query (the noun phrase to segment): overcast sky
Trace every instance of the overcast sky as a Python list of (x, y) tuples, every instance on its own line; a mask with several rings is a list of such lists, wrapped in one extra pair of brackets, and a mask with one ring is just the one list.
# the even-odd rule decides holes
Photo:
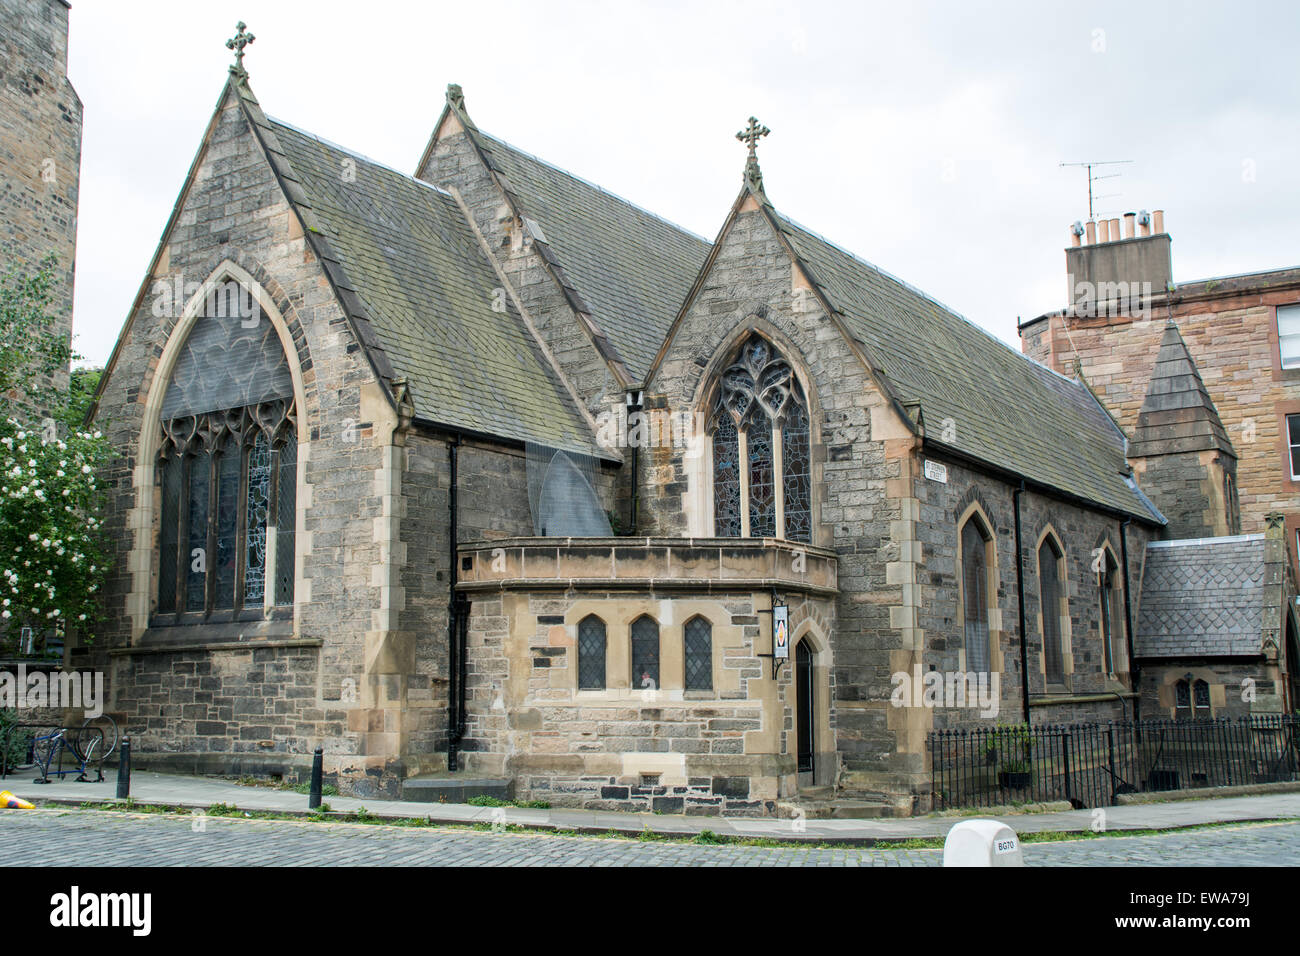
[(1300, 5), (1292, 3), (907, 3), (537, 2), (336, 2), (72, 0), (69, 74), (85, 105), (75, 304), (75, 345), (92, 365), (107, 360), (223, 85), (230, 56), (223, 43), (241, 17), (257, 38), (245, 57), (253, 88), (267, 113), (401, 170), (413, 172), (451, 81), (463, 85), (470, 114), (483, 129), (712, 240), (740, 186), (746, 151), (733, 137), (752, 113), (773, 131), (759, 149), (768, 195), (781, 212), (938, 299), (1018, 348), (1016, 322), (1064, 305), (1067, 227), (1087, 215), (1086, 173), (1061, 161), (1133, 159), (1098, 186), (1100, 216), (1162, 207), (1173, 242), (1174, 281), (1300, 265), (1295, 222), (1300, 216)]

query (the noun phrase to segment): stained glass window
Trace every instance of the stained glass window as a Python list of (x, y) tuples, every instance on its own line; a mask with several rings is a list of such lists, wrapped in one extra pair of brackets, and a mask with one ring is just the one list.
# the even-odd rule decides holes
[(1039, 550), (1040, 599), (1041, 605), (1044, 663), (1047, 681), (1058, 684), (1064, 682), (1064, 672), (1061, 627), (1061, 593), (1059, 567), (1061, 556), (1051, 538), (1046, 538)]
[(713, 437), (713, 478), (715, 511), (715, 534), (720, 537), (737, 537), (741, 535), (741, 488), (739, 470), (739, 455), (738, 434), (732, 416), (724, 409), (720, 409), (716, 414), (717, 425)]
[(811, 477), (809, 443), (810, 436), (807, 414), (801, 403), (794, 402), (782, 430), (782, 454), (784, 506), (784, 539), (808, 543), (811, 539), (810, 490)]
[(634, 690), (659, 688), (660, 684), (659, 661), (659, 628), (657, 622), (648, 616), (641, 616), (631, 626), (632, 685)]
[(208, 535), (210, 471), (210, 455), (203, 453), (190, 457), (188, 462), (189, 490), (187, 513), (188, 532), (187, 537), (188, 549), (184, 559), (186, 588), (185, 611), (204, 611), (205, 606)]
[(578, 630), (578, 689), (604, 689), (606, 685), (606, 626), (602, 619), (594, 615), (589, 615), (580, 622)]
[(977, 518), (972, 517), (963, 526), (961, 534), (962, 564), (962, 585), (965, 633), (966, 668), (967, 672), (988, 673), (990, 664), (988, 609), (988, 576), (986, 546), (988, 540)]
[[(180, 352), (165, 393), (161, 419), (162, 439), (159, 460), (162, 487), (159, 534), (158, 612), (180, 621), (231, 620), (233, 615), (260, 615), (267, 604), (292, 605), (294, 591), (297, 445), (296, 418), (289, 367), (270, 318), (244, 307), (253, 300), (229, 289), (228, 309), (198, 318)], [(276, 569), (273, 583), (266, 578), (269, 567)], [(274, 537), (274, 555), (268, 554), (268, 542)]]
[(276, 572), (275, 605), (290, 605), (293, 601), (295, 562), (296, 478), (296, 442), (289, 441), (280, 445), (278, 453), (278, 473), (276, 486), (277, 513), (276, 532)]
[(1175, 686), (1175, 706), (1176, 718), (1185, 719), (1191, 717), (1191, 688), (1188, 680), (1179, 680)]
[(227, 609), (233, 607), (237, 555), (236, 548), (236, 524), (239, 507), (239, 494), (241, 457), (238, 447), (231, 441), (219, 456), (217, 472), (217, 492), (214, 608)]
[(684, 686), (686, 690), (712, 690), (712, 666), (711, 625), (709, 621), (701, 617), (696, 617), (688, 621), (684, 630)]
[(794, 541), (811, 542), (811, 434), (809, 414), (802, 389), (787, 360), (766, 340), (754, 333), (737, 349), (734, 360), (719, 376), (711, 421), (713, 448), (713, 496), (715, 533), (721, 537), (780, 537)]
[(244, 568), (244, 601), (250, 605), (262, 604), (265, 594), (266, 543), (271, 485), (271, 457), (270, 444), (265, 434), (259, 433), (255, 438), (250, 449), (247, 466), (246, 545), (247, 550)]
[(746, 431), (749, 474), (749, 533), (751, 537), (774, 537), (776, 533), (776, 514), (773, 471), (774, 467), (771, 423), (763, 415), (756, 416)]
[(164, 463), (162, 477), (159, 580), (159, 610), (164, 613), (174, 613), (177, 608), (178, 536), (180, 528), (181, 488), (182, 484), (182, 459), (174, 457)]

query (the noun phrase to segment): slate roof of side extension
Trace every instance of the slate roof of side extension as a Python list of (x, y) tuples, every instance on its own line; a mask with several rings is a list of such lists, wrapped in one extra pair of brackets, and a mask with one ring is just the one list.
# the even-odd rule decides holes
[(1262, 534), (1149, 543), (1147, 547), (1135, 641), (1135, 652), (1138, 657), (1256, 656), (1261, 654), (1263, 612), (1265, 600), (1264, 573), (1265, 538)]
[[(453, 198), (440, 189), (345, 150), (284, 123), (267, 119), (365, 310), (395, 373), (408, 379), (418, 418), (473, 432), (591, 454), (599, 453), (592, 430), (516, 312), (492, 310), (499, 280)], [(346, 181), (341, 173), (355, 163), (355, 177)]]
[[(1123, 435), (1087, 387), (1023, 356), (980, 328), (911, 287), (780, 215), (766, 206), (816, 284), (844, 318), (851, 334), (865, 346), (867, 355), (901, 404), (919, 403), (928, 441), (940, 443), (981, 461), (1021, 475), (1030, 480), (1150, 522), (1163, 523), (1164, 518), (1128, 477)], [(952, 419), (951, 440), (942, 441), (945, 419)]]
[(523, 204), (522, 213), (539, 224), (556, 259), (590, 309), (596, 321), (617, 350), (634, 382), (642, 381), (709, 252), (711, 243), (618, 197), (478, 130), (474, 131)]
[(1176, 325), (1170, 323), (1165, 328), (1149, 385), (1132, 437), (1129, 452), (1132, 458), (1191, 451), (1218, 450), (1235, 456), (1230, 439), (1196, 366)]

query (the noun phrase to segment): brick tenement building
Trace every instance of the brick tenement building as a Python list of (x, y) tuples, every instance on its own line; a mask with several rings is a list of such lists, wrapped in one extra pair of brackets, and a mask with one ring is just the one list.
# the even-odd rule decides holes
[(0, 0), (0, 15), (7, 27), (0, 35), (0, 271), (32, 267), (51, 251), (58, 258), (53, 310), (60, 332), (70, 339), (82, 124), (82, 104), (66, 75), (70, 5), (63, 0)]
[[(1300, 445), (1300, 362), (1293, 364), (1289, 348), (1279, 348), (1279, 309), (1284, 336), (1293, 320), (1300, 332), (1300, 267), (1234, 276), (1182, 282), (1169, 282), (1169, 236), (1161, 230), (1163, 216), (1156, 214), (1154, 232), (1134, 236), (1133, 219), (1121, 239), (1117, 220), (1101, 223), (1103, 239), (1075, 244), (1067, 250), (1071, 302), (1067, 308), (1033, 318), (1019, 326), (1024, 353), (1067, 375), (1078, 371), (1131, 438), (1151, 382), (1167, 323), (1176, 323), (1236, 452), (1236, 491), (1239, 497), (1242, 533), (1262, 533), (1269, 512), (1283, 512), (1293, 562), (1300, 530), (1300, 478), (1300, 446), (1293, 464), (1287, 426), (1288, 416), (1294, 415), (1295, 441)], [(1154, 487), (1142, 485), (1166, 514), (1170, 513)], [(1218, 488), (1205, 488), (1205, 494), (1222, 494)], [(1142, 282), (1150, 282), (1148, 294), (1142, 294)], [(1210, 533), (1227, 534), (1233, 530), (1225, 527)], [(1091, 222), (1086, 237), (1095, 235)]]

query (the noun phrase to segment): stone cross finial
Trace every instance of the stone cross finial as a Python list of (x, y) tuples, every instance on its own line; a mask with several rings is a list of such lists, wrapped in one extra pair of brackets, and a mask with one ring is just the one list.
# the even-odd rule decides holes
[(755, 117), (751, 116), (745, 129), (736, 134), (737, 139), (748, 145), (750, 159), (756, 159), (756, 146), (759, 139), (768, 135), (771, 131), (767, 127), (760, 125)]
[(241, 21), (237, 23), (237, 32), (236, 36), (226, 41), (226, 47), (235, 51), (235, 62), (231, 67), (231, 72), (242, 77), (247, 77), (247, 72), (244, 68), (242, 62), (244, 55), (244, 48), (254, 42), (256, 36), (245, 32), (246, 24)]
[(452, 83), (448, 85), (446, 95), (447, 102), (454, 108), (463, 110), (465, 105), (463, 90), (459, 84)]

